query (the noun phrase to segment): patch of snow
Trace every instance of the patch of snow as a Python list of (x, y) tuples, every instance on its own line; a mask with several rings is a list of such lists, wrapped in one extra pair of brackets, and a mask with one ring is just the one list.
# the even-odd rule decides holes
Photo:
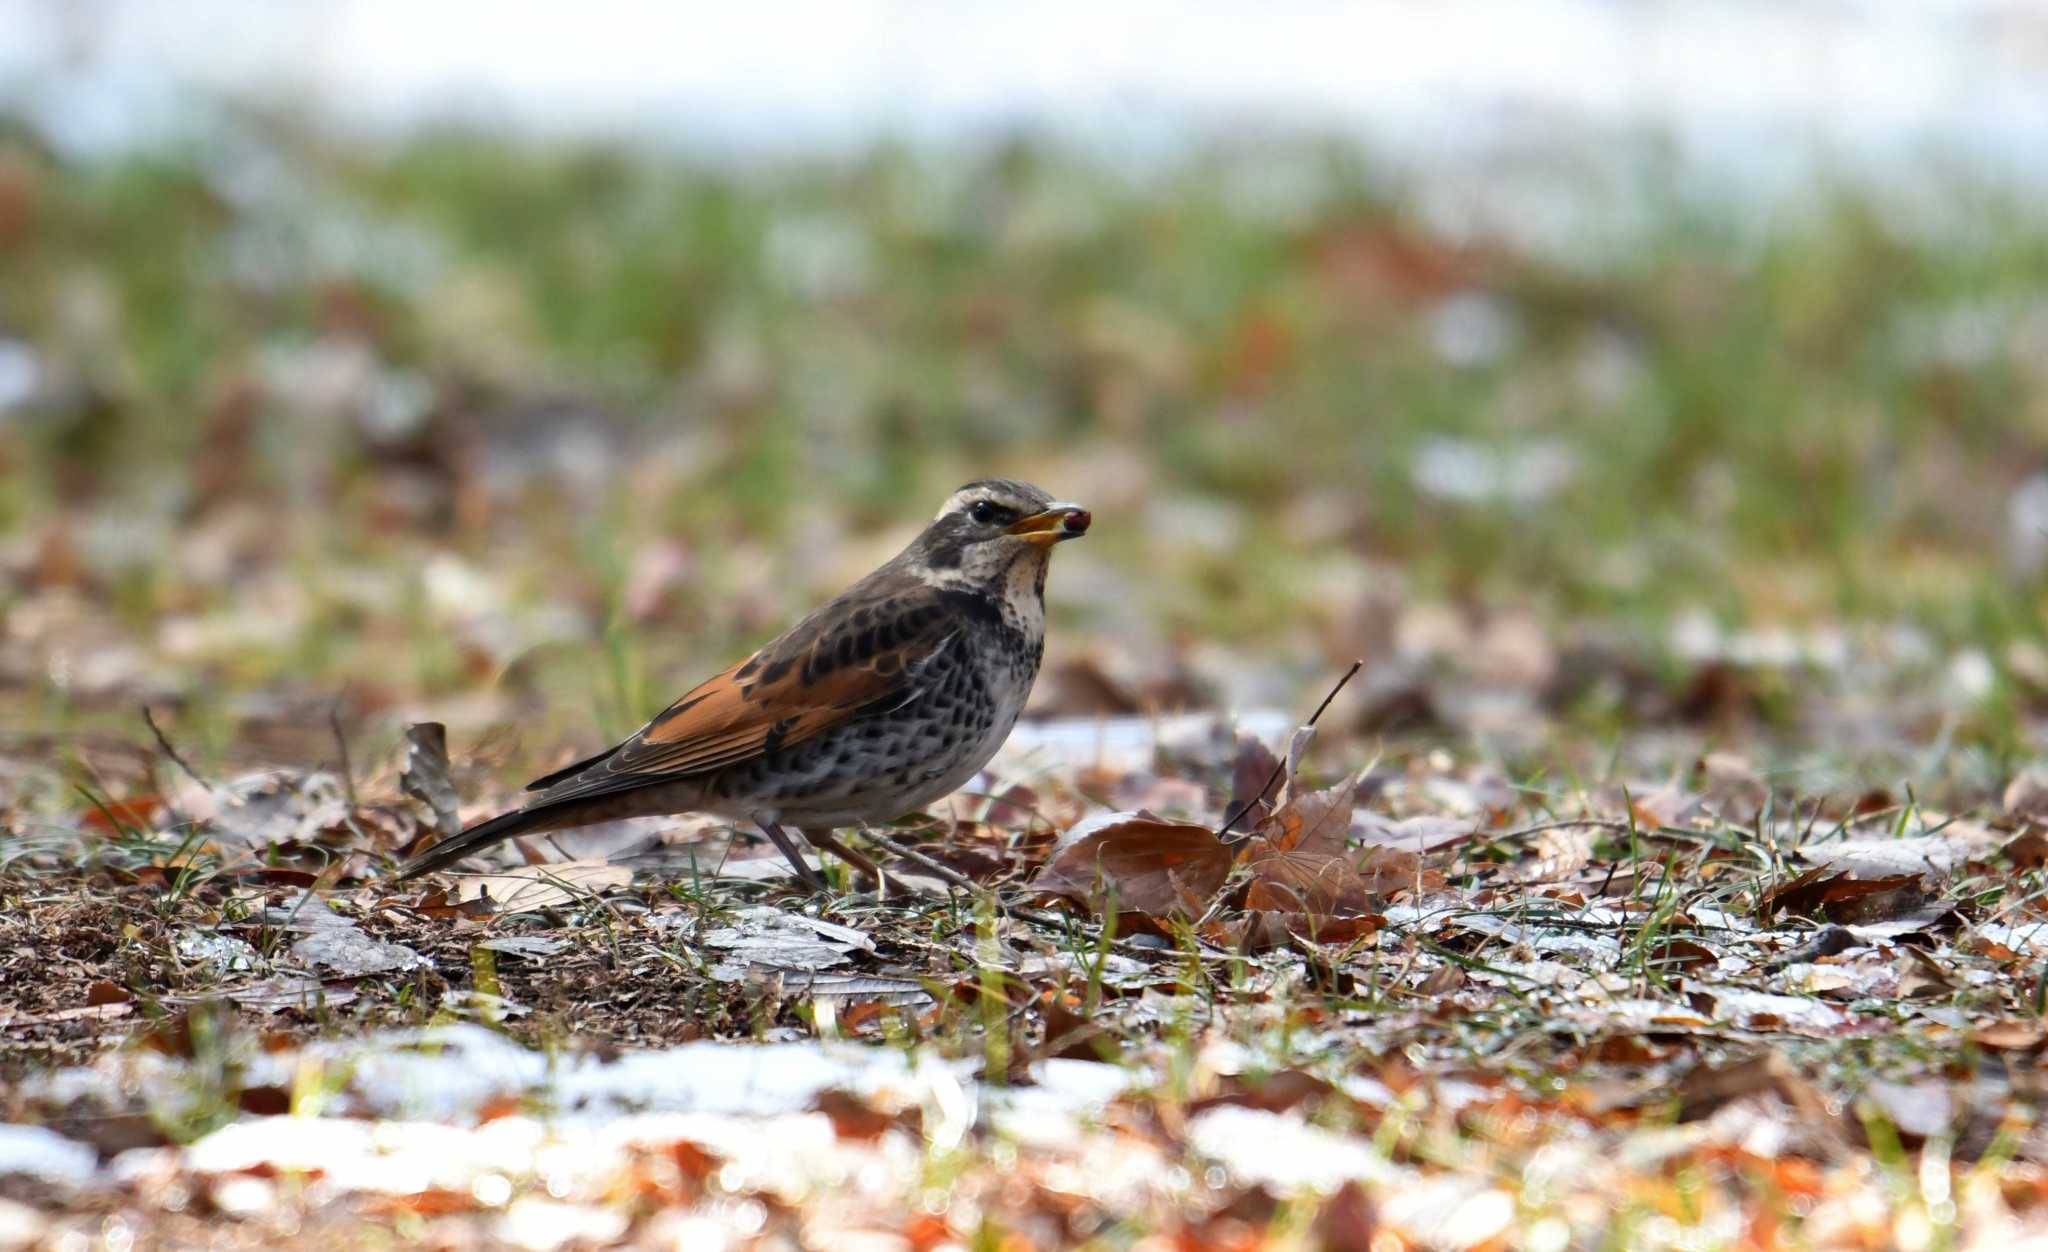
[[(1149, 770), (1160, 753), (1207, 742), (1232, 721), (1212, 714), (1184, 714), (1156, 718), (1127, 716), (1032, 719), (1019, 722), (989, 768), (999, 773), (1025, 773), (1035, 769), (1096, 766), (1127, 771)], [(1255, 710), (1238, 714), (1234, 720), (1238, 731), (1269, 741), (1285, 738), (1296, 724), (1290, 715), (1274, 710)]]
[(1687, 981), (1687, 990), (1704, 990), (1714, 999), (1718, 1020), (1731, 1022), (1749, 1029), (1786, 1029), (1805, 1034), (1835, 1034), (1850, 1023), (1850, 1018), (1841, 1010), (1822, 1001), (1808, 997), (1768, 993), (1721, 986), (1700, 986)]
[(2013, 925), (2002, 923), (1986, 923), (1975, 928), (1978, 936), (2018, 953), (2027, 953), (2048, 948), (2048, 922), (2032, 922)]
[(0, 1123), (0, 1176), (17, 1175), (69, 1186), (82, 1186), (92, 1179), (97, 1169), (97, 1155), (92, 1148), (39, 1126)]
[(24, 407), (38, 395), (42, 385), (44, 371), (40, 358), (33, 347), (18, 339), (0, 338), (0, 417)]
[(1227, 1104), (1201, 1113), (1188, 1121), (1188, 1141), (1194, 1151), (1223, 1165), (1236, 1179), (1289, 1191), (1305, 1187), (1323, 1191), (1333, 1190), (1347, 1181), (1392, 1182), (1400, 1173), (1362, 1141), (1309, 1125), (1297, 1117)]

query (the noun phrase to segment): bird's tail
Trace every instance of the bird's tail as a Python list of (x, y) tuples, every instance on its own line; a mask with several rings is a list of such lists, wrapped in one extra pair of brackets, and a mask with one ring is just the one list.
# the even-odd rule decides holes
[(515, 835), (558, 828), (563, 815), (553, 805), (511, 811), (475, 824), (411, 857), (400, 866), (396, 877), (401, 880), (442, 869), (469, 855)]

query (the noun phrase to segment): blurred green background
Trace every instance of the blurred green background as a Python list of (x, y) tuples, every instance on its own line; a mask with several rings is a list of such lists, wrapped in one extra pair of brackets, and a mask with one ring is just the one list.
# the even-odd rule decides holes
[(2036, 749), (2048, 675), (2040, 613), (2048, 551), (2048, 226), (2014, 193), (1958, 185), (1933, 227), (1848, 182), (1775, 212), (1673, 185), (1649, 145), (1613, 190), (1617, 219), (1546, 239), (1450, 220), (1351, 144), (1311, 135), (1205, 147), (1136, 170), (1032, 138), (735, 162), (648, 147), (431, 128), (376, 142), (258, 116), (210, 139), (66, 156), (22, 120), (0, 121), (0, 713), (16, 741), (134, 728), (137, 703), (171, 707), (209, 758), (315, 753), (330, 701), (379, 736), (412, 716), (448, 720), (462, 745), (528, 767), (564, 743), (627, 731), (686, 682), (768, 635), (898, 547), (957, 482), (986, 473), (1029, 477), (1098, 511), (1089, 541), (1063, 549), (1051, 586), (1055, 631), (1041, 714), (1307, 707), (1353, 655), (1370, 663), (1343, 730), (1484, 745), (1513, 759), (1541, 761), (1558, 726), (1616, 739), (1636, 725), (1698, 726), (1707, 740), (1761, 733), (1857, 759), (1903, 760), (1932, 745), (1980, 752), (1987, 777)]

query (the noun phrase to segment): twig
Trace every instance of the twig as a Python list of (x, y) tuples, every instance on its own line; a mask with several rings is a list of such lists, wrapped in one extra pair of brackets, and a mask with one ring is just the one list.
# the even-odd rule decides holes
[(328, 721), (338, 749), (339, 765), (349, 809), (351, 816), (359, 806), (353, 775), (351, 756), (339, 715), (340, 700), (338, 698), (330, 702), (328, 710)]
[[(1219, 840), (1228, 843), (1231, 830), (1255, 804), (1259, 804), (1280, 777), (1285, 765), (1284, 755), (1276, 764), (1258, 791), (1244, 802), (1235, 813), (1230, 815), (1216, 833)], [(1314, 727), (1335, 698), (1362, 667), (1363, 660), (1355, 660), (1348, 670), (1340, 677), (1305, 723), (1306, 727)]]
[(141, 708), (142, 718), (152, 733), (161, 752), (184, 772), (193, 781), (210, 794), (214, 788), (181, 756), (155, 721), (150, 707), (145, 703)]
[(1555, 830), (1585, 827), (1623, 834), (1641, 828), (1622, 821), (1582, 817), (1547, 821), (1506, 831), (1495, 831), (1476, 829), (1448, 839), (1431, 847), (1431, 851), (1460, 847), (1473, 842), (1506, 843)]

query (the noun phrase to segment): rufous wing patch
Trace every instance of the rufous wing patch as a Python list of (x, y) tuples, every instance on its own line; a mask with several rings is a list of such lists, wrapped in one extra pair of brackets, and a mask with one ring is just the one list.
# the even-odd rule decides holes
[(956, 633), (938, 613), (911, 610), (896, 619), (915, 628), (907, 639), (892, 632), (885, 647), (875, 647), (876, 637), (871, 631), (854, 638), (841, 631), (799, 629), (689, 691), (639, 732), (581, 774), (562, 779), (542, 797), (551, 802), (645, 785), (658, 777), (699, 775), (736, 765), (762, 753), (790, 747), (865, 712), (897, 706), (917, 696), (921, 670), (953, 642)]

